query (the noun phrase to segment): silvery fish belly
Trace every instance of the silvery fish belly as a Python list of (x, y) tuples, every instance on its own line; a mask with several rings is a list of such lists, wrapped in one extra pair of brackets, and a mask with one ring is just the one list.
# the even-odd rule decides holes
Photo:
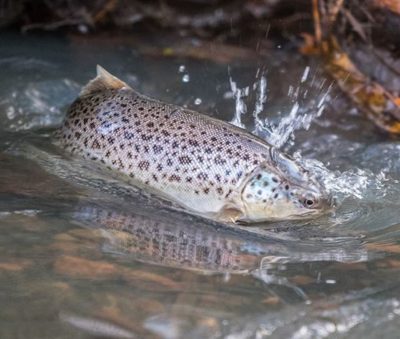
[(294, 219), (317, 214), (329, 207), (329, 197), (318, 183), (296, 162), (281, 154), (265, 142), (249, 133), (230, 124), (174, 105), (161, 102), (139, 94), (125, 83), (98, 66), (98, 75), (84, 87), (78, 99), (71, 105), (62, 127), (56, 134), (59, 143), (68, 151), (104, 165), (123, 174), (134, 184), (173, 201), (194, 213), (220, 220), (254, 222), (277, 219)]

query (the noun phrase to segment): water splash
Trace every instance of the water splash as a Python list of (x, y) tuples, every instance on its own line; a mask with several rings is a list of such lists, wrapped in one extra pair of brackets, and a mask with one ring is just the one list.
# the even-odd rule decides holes
[[(262, 138), (275, 147), (280, 148), (289, 143), (292, 147), (295, 139), (294, 132), (301, 129), (308, 130), (314, 120), (321, 116), (328, 102), (332, 100), (331, 95), (333, 84), (328, 84), (325, 78), (317, 82), (315, 73), (311, 78), (312, 71), (310, 66), (306, 66), (302, 74), (297, 87), (290, 85), (288, 91), (288, 97), (292, 103), (290, 111), (277, 119), (273, 120), (269, 114), (265, 119), (261, 115), (268, 109), (266, 106), (268, 97), (267, 92), (268, 81), (265, 72), (257, 71), (255, 84), (240, 89), (234, 80), (230, 77), (231, 90), (236, 103), (234, 117), (231, 122), (237, 126), (244, 128), (242, 117), (248, 110), (245, 101), (250, 98), (250, 88), (256, 93), (253, 112), (254, 124), (253, 134)], [(389, 199), (393, 194), (394, 189), (389, 185), (393, 183), (392, 178), (388, 177), (385, 172), (380, 169), (368, 170), (369, 166), (364, 166), (362, 162), (356, 167), (343, 171), (333, 171), (327, 168), (322, 162), (312, 159), (306, 159), (298, 152), (293, 155), (318, 181), (322, 183), (328, 192), (333, 195), (337, 203), (343, 202), (347, 197), (358, 201), (378, 198)], [(308, 99), (309, 93), (315, 93), (316, 88), (318, 92), (315, 99)], [(336, 156), (333, 151), (332, 156)]]
[[(325, 108), (326, 102), (330, 99), (329, 95), (332, 87), (332, 83), (326, 90), (323, 81), (319, 88), (321, 92), (318, 101), (310, 100), (304, 108), (301, 104), (301, 100), (307, 99), (309, 91), (308, 87), (303, 85), (307, 80), (311, 70), (310, 66), (306, 66), (304, 71), (300, 80), (300, 85), (296, 88), (289, 85), (288, 96), (293, 103), (289, 113), (278, 121), (274, 122), (269, 118), (261, 118), (260, 114), (264, 112), (267, 99), (267, 79), (265, 74), (259, 69), (256, 76), (257, 79), (252, 86), (254, 92), (256, 90), (256, 100), (254, 104), (254, 109), (252, 113), (255, 127), (252, 132), (256, 135), (259, 136), (275, 147), (280, 148), (290, 140), (294, 141), (294, 131), (301, 129), (309, 129), (310, 125), (316, 118), (321, 116)], [(250, 95), (249, 86), (243, 88), (239, 88), (234, 80), (230, 77), (231, 90), (235, 99), (235, 109), (234, 116), (230, 123), (240, 127), (245, 128), (241, 120), (241, 116), (247, 113), (247, 106), (244, 99)], [(311, 82), (315, 83), (315, 76)]]
[(266, 77), (262, 74), (259, 81), (254, 83), (253, 88), (253, 90), (257, 90), (257, 97), (255, 107), (253, 114), (253, 115), (255, 122), (255, 128), (252, 132), (257, 135), (258, 131), (263, 128), (261, 121), (259, 117), (259, 114), (263, 112), (265, 103), (266, 103), (267, 99), (267, 90), (266, 92), (267, 86), (267, 81)]
[(9, 93), (4, 96), (4, 99), (0, 99), (0, 117), (4, 114), (4, 118), (3, 128), (13, 131), (31, 130), (37, 128), (58, 126), (61, 122), (64, 115), (64, 108), (70, 104), (75, 99), (80, 87), (77, 83), (69, 79), (63, 79), (62, 81), (56, 80), (50, 80), (29, 82), (10, 88)]
[(229, 78), (230, 82), (231, 90), (235, 99), (235, 113), (233, 118), (231, 121), (232, 124), (236, 126), (241, 128), (245, 128), (245, 126), (241, 121), (241, 116), (247, 113), (247, 107), (243, 99), (243, 98), (248, 96), (250, 91), (248, 86), (244, 88), (240, 89), (235, 81), (233, 81), (232, 77)]

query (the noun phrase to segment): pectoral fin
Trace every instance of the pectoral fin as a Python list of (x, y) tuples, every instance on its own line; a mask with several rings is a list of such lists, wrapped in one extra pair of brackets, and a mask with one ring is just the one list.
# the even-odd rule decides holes
[(225, 206), (218, 214), (217, 219), (224, 222), (235, 223), (243, 217), (243, 212), (237, 208), (235, 207), (229, 206)]

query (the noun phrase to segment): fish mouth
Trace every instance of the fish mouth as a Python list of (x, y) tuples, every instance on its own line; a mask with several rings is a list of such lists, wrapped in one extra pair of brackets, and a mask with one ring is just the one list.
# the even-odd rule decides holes
[(331, 194), (327, 194), (329, 195), (323, 199), (322, 199), (321, 203), (321, 207), (325, 212), (329, 212), (335, 210), (337, 207), (337, 198)]
[(336, 201), (336, 200), (331, 194), (327, 196), (320, 199), (317, 206), (316, 207), (307, 209), (299, 218), (305, 219), (313, 217), (320, 215), (324, 215), (330, 213), (335, 210), (337, 206)]

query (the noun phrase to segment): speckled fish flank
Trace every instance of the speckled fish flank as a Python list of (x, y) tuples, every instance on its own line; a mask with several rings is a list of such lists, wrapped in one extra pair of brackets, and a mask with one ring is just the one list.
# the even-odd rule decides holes
[(326, 209), (329, 198), (317, 182), (311, 178), (303, 168), (292, 160), (280, 154), (265, 142), (249, 133), (225, 122), (214, 119), (196, 112), (149, 98), (138, 93), (127, 85), (98, 66), (98, 76), (83, 89), (79, 98), (71, 105), (63, 125), (57, 133), (58, 142), (70, 152), (101, 163), (109, 168), (124, 174), (135, 185), (142, 187), (174, 201), (195, 213), (222, 220), (253, 222), (274, 219), (290, 219), (318, 213)]

